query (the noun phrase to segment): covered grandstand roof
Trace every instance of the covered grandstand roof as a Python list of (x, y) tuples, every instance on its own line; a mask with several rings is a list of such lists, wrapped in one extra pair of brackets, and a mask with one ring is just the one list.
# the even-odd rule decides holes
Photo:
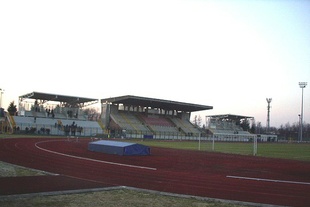
[(174, 101), (159, 99), (143, 97), (128, 95), (124, 96), (114, 97), (103, 99), (101, 99), (101, 103), (121, 104), (126, 105), (140, 106), (147, 107), (158, 108), (166, 110), (173, 110), (189, 112), (199, 111), (213, 109), (213, 106), (200, 105), (196, 104), (187, 103)]
[(230, 114), (224, 114), (220, 115), (214, 115), (206, 116), (211, 118), (226, 119), (234, 120), (247, 119), (251, 119), (255, 117), (247, 116), (238, 115)]
[(63, 102), (67, 103), (71, 105), (78, 104), (83, 104), (87, 103), (89, 104), (93, 104), (98, 102), (98, 99), (81, 97), (73, 96), (61, 95), (57, 94), (53, 94), (38, 92), (32, 92), (27, 94), (19, 96), (20, 101), (21, 100), (28, 99), (32, 99), (48, 101), (54, 101)]

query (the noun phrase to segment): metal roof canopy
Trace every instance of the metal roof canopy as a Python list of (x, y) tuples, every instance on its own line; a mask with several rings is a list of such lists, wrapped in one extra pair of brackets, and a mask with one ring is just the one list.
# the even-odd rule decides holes
[(82, 104), (89, 103), (88, 105), (94, 104), (98, 102), (98, 99), (89, 98), (70, 96), (55, 94), (53, 94), (37, 92), (33, 92), (31, 93), (30, 93), (20, 96), (19, 97), (20, 100), (29, 99), (33, 99), (47, 101), (52, 101), (63, 102), (67, 103), (71, 105), (75, 105), (78, 104), (78, 105)]
[(255, 117), (247, 116), (238, 115), (228, 114), (223, 114), (221, 115), (215, 115), (205, 116), (208, 117), (213, 118), (224, 119), (235, 120), (248, 119), (252, 119)]
[(114, 97), (103, 99), (101, 99), (101, 103), (121, 104), (125, 105), (140, 106), (145, 107), (158, 108), (166, 110), (173, 110), (189, 112), (199, 111), (213, 109), (213, 106), (200, 105), (196, 104), (187, 103), (160, 99), (142, 97), (129, 95), (124, 96)]

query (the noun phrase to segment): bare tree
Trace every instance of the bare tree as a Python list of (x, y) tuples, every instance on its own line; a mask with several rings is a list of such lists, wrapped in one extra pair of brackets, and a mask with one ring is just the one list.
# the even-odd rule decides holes
[(194, 120), (192, 122), (194, 125), (195, 126), (200, 128), (202, 124), (202, 119), (200, 115), (195, 115)]

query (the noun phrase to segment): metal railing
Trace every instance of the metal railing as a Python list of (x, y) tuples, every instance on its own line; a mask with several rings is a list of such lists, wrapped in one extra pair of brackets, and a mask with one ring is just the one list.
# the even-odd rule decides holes
[(69, 136), (95, 136), (99, 134), (103, 134), (104, 133), (102, 129), (101, 128), (87, 127), (78, 127), (74, 129), (72, 128), (66, 129), (62, 126), (50, 125), (31, 123), (33, 124), (27, 123), (16, 123), (16, 125), (13, 129), (13, 133), (37, 134), (48, 135)]

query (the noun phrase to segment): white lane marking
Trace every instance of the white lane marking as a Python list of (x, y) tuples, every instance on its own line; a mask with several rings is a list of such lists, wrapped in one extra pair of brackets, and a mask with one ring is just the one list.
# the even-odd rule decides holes
[(45, 142), (54, 142), (52, 141), (41, 141), (43, 142), (39, 142), (35, 143), (36, 148), (40, 149), (40, 150), (55, 154), (69, 157), (77, 159), (80, 159), (90, 161), (102, 163), (107, 164), (120, 166), (134, 168), (150, 170), (157, 170), (157, 168), (146, 167), (142, 166), (133, 165), (118, 163), (106, 161), (99, 160), (88, 158), (76, 156), (62, 153), (46, 149), (38, 146), (38, 144)]
[(258, 181), (273, 182), (282, 183), (297, 184), (306, 185), (310, 185), (310, 183), (308, 182), (302, 182), (294, 181), (278, 180), (269, 179), (257, 178), (248, 177), (236, 176), (229, 176), (229, 175), (225, 177), (229, 178), (238, 179), (253, 180)]

